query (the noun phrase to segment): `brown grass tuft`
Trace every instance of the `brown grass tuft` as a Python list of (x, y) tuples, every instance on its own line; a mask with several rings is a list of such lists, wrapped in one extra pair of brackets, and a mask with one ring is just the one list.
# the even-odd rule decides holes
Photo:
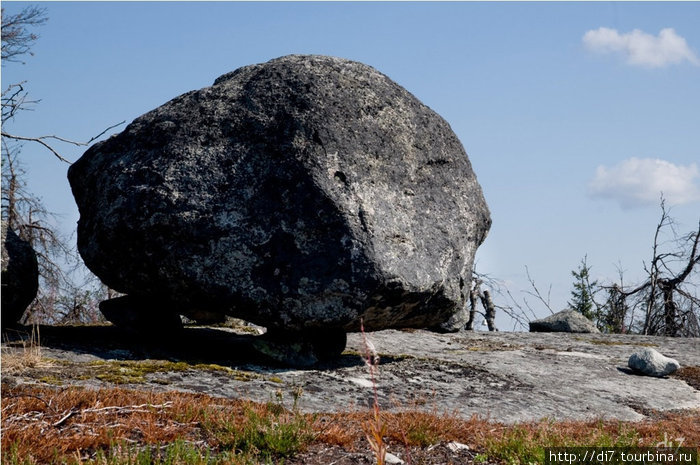
[[(221, 454), (240, 450), (242, 433), (246, 424), (257, 421), (253, 429), (268, 430), (281, 423), (301, 421), (310, 428), (308, 436), (311, 442), (341, 447), (348, 451), (368, 451), (364, 430), (367, 424), (376, 421), (371, 411), (310, 415), (296, 415), (273, 403), (263, 404), (240, 400), (215, 398), (206, 395), (174, 392), (158, 393), (120, 389), (91, 390), (72, 387), (64, 389), (36, 386), (2, 387), (2, 462), (6, 463), (10, 451), (24, 463), (72, 463), (76, 457), (92, 458), (100, 451), (105, 453), (127, 445), (146, 447), (185, 441), (204, 453)], [(686, 446), (700, 445), (700, 410), (678, 413), (655, 413), (652, 418), (639, 422), (605, 421), (601, 420), (556, 422), (548, 420), (510, 425), (492, 422), (477, 416), (464, 420), (454, 413), (408, 409), (397, 413), (382, 411), (380, 420), (386, 427), (385, 442), (395, 450), (397, 446), (426, 448), (433, 444), (450, 441), (460, 442), (496, 461), (507, 462), (515, 456), (540, 457), (542, 448), (557, 446), (637, 445), (654, 446), (665, 440), (677, 442), (682, 437)]]
[(98, 449), (106, 449), (116, 442), (124, 441), (132, 443), (149, 444), (169, 442), (178, 438), (191, 436), (195, 433), (194, 424), (176, 420), (183, 412), (191, 410), (190, 405), (205, 398), (183, 397), (173, 393), (167, 395), (117, 389), (108, 389), (96, 391), (73, 388), (57, 391), (50, 388), (33, 387), (3, 389), (3, 432), (2, 445), (4, 453), (8, 445), (15, 445), (19, 456), (30, 457), (41, 463), (52, 462), (55, 456), (71, 455), (78, 451), (94, 451)]
[(3, 349), (1, 356), (2, 372), (6, 374), (13, 374), (21, 372), (28, 368), (33, 368), (39, 366), (43, 363), (42, 359), (39, 326), (32, 326), (32, 330), (29, 334), (22, 331), (17, 332), (20, 337), (17, 341), (7, 344), (15, 347)]
[(678, 378), (686, 382), (687, 384), (695, 389), (700, 391), (700, 366), (688, 366), (680, 368), (675, 374), (671, 375), (675, 378)]

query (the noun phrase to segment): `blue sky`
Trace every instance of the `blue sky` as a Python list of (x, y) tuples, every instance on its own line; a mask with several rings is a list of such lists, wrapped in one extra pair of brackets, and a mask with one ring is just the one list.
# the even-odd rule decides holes
[[(31, 97), (42, 100), (32, 112), (25, 112), (3, 129), (21, 135), (55, 134), (84, 141), (116, 122), (129, 121), (186, 91), (211, 85), (216, 77), (241, 66), (293, 53), (334, 55), (367, 63), (395, 80), (444, 117), (464, 144), (491, 209), (494, 226), (477, 256), (478, 269), (505, 282), (517, 297), (526, 286), (525, 265), (543, 291), (552, 286), (552, 308), (564, 309), (571, 287), (571, 273), (586, 253), (595, 277), (614, 280), (620, 263), (630, 283), (642, 277), (642, 261), (649, 258), (652, 235), (659, 216), (658, 197), (663, 189), (682, 232), (696, 227), (700, 213), (700, 3), (517, 3), (318, 3), (169, 3), (43, 2), (50, 21), (36, 30), (40, 37), (25, 64), (2, 64), (2, 86), (25, 80)], [(30, 175), (29, 184), (50, 209), (62, 215), (62, 227), (69, 232), (79, 217), (65, 175), (68, 167), (37, 145), (25, 145), (22, 156)], [(61, 144), (63, 156), (75, 161), (85, 149)], [(8, 13), (18, 12), (27, 2), (2, 2)], [(533, 301), (533, 308), (544, 317), (548, 312)], [(512, 327), (502, 316), (498, 322), (503, 330)]]

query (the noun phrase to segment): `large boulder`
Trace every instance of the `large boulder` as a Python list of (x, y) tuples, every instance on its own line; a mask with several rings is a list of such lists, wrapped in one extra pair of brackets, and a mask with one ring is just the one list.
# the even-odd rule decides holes
[(80, 211), (77, 246), (88, 267), (110, 287), (148, 304), (132, 305), (139, 310), (190, 315), (203, 311), (232, 315), (269, 328), (272, 332), (358, 329), (362, 317), (366, 329), (417, 327), (457, 329), (468, 294), (474, 253), (487, 234), (491, 217), (465, 150), (445, 120), (388, 77), (363, 64), (333, 57), (292, 55), (239, 69), (218, 78), (213, 85), (178, 97), (133, 121), (123, 132), (91, 147), (69, 170), (69, 180)]
[(1, 317), (3, 326), (13, 326), (20, 320), (26, 309), (35, 298), (38, 291), (38, 266), (36, 254), (30, 244), (19, 237), (12, 229), (8, 227), (6, 221), (2, 221), (1, 228), (2, 253), (1, 266)]
[(593, 322), (574, 309), (566, 309), (551, 315), (543, 319), (532, 321), (529, 324), (530, 332), (559, 332), (582, 333), (598, 333), (600, 332)]

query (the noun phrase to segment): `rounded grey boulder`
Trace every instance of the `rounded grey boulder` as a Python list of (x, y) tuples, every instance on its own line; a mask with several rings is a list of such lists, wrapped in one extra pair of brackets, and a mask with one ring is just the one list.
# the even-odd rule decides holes
[(38, 266), (36, 254), (30, 244), (22, 239), (11, 229), (7, 225), (6, 221), (2, 221), (1, 227), (2, 245), (2, 270), (1, 314), (3, 326), (13, 326), (21, 319), (25, 311), (37, 295), (38, 289)]
[(110, 287), (144, 302), (158, 302), (159, 313), (192, 314), (202, 311), (232, 315), (275, 330), (357, 329), (362, 317), (366, 329), (413, 327), (450, 327), (464, 307), (468, 295), (474, 253), (487, 234), (491, 221), (482, 192), (464, 149), (447, 123), (410, 93), (373, 68), (360, 63), (332, 57), (292, 55), (239, 69), (216, 79), (213, 86), (187, 93), (134, 120), (122, 133), (94, 145), (69, 169), (69, 180), (80, 211), (77, 246), (88, 267)]
[(680, 363), (676, 360), (663, 355), (654, 349), (650, 348), (645, 348), (629, 356), (628, 367), (637, 372), (648, 376), (661, 377), (672, 374), (680, 368)]
[(582, 333), (598, 333), (600, 332), (593, 322), (574, 309), (566, 309), (542, 319), (529, 322), (529, 328), (530, 332), (559, 332)]

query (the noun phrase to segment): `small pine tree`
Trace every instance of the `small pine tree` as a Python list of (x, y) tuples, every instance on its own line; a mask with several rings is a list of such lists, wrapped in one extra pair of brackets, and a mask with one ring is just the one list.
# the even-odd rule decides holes
[(608, 288), (608, 296), (607, 301), (604, 305), (599, 319), (598, 326), (604, 332), (617, 334), (626, 332), (625, 321), (629, 308), (626, 302), (626, 297), (617, 284), (612, 285), (614, 286)]
[(567, 303), (571, 308), (581, 313), (586, 317), (592, 320), (596, 319), (598, 311), (598, 306), (593, 298), (598, 290), (598, 285), (597, 281), (590, 282), (590, 273), (591, 267), (587, 265), (587, 256), (584, 256), (578, 269), (571, 272), (574, 278), (573, 289), (571, 292), (572, 300)]

